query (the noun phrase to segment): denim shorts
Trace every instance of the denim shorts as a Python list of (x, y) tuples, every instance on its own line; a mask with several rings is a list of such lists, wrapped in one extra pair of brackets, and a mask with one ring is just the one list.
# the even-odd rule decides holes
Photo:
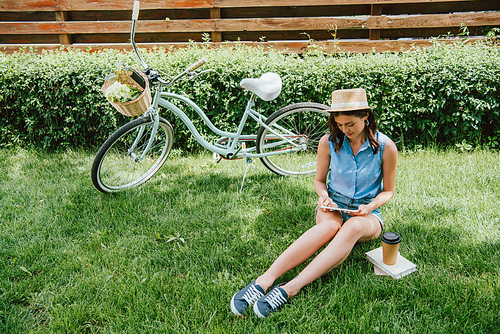
[[(337, 192), (333, 192), (329, 190), (329, 196), (333, 201), (333, 202), (337, 204), (339, 208), (352, 209), (357, 210), (360, 205), (365, 205), (370, 203), (374, 198), (364, 198), (355, 200), (345, 196)], [(380, 223), (382, 231), (384, 226), (380, 208), (378, 208), (370, 212), (370, 215), (376, 216)], [(345, 212), (341, 212), (342, 216), (343, 223), (352, 217), (354, 217)]]

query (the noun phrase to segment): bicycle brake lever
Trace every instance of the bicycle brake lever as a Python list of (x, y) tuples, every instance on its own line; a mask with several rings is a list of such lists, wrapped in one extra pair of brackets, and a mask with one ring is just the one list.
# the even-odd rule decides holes
[(179, 81), (188, 81), (196, 79), (196, 77), (199, 75), (195, 72), (188, 72), (187, 74), (186, 72), (187, 77), (181, 78), (180, 77)]
[(218, 73), (214, 70), (212, 69), (209, 69), (199, 72), (194, 71), (190, 72), (188, 71), (186, 72), (188, 76), (188, 77), (183, 80), (193, 80), (195, 79), (202, 74), (209, 72), (213, 72)]

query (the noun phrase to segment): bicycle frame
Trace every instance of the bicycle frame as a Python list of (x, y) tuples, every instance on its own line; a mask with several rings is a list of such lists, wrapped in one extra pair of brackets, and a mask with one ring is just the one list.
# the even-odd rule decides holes
[[(234, 133), (221, 130), (214, 125), (199, 106), (187, 97), (173, 93), (163, 92), (161, 85), (157, 85), (152, 104), (143, 117), (154, 117), (155, 122), (147, 148), (139, 160), (146, 154), (155, 135), (158, 125), (159, 120), (158, 111), (158, 106), (164, 107), (172, 112), (182, 120), (197, 142), (209, 151), (214, 152), (226, 158), (233, 159), (245, 155), (250, 158), (257, 158), (300, 151), (305, 149), (308, 145), (304, 144), (298, 145), (282, 134), (276, 132), (265, 124), (267, 118), (253, 109), (255, 102), (255, 94), (251, 95), (237, 129)], [(281, 142), (273, 142), (272, 146), (277, 146), (287, 141), (291, 146), (289, 149), (272, 152), (262, 153), (251, 153), (257, 149), (252, 147), (243, 152), (239, 143), (243, 142), (256, 140), (256, 135), (242, 135), (246, 122), (249, 116), (255, 120), (259, 125), (268, 129), (273, 134), (272, 138), (282, 138)], [(172, 103), (167, 99), (180, 101), (194, 109), (211, 131), (221, 136), (216, 145), (210, 143), (201, 135), (190, 119), (182, 110)], [(295, 135), (283, 128), (279, 129), (291, 136)], [(220, 144), (227, 141), (225, 145)]]

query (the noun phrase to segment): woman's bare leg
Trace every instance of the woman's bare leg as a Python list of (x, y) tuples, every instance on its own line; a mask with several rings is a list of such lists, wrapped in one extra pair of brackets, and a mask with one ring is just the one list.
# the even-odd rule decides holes
[(281, 287), (286, 291), (289, 297), (293, 296), (303, 287), (342, 263), (347, 257), (356, 243), (370, 240), (377, 237), (381, 232), (381, 227), (377, 218), (371, 214), (365, 217), (354, 217), (348, 220), (341, 228), (327, 247), (315, 257), (303, 271), (291, 281)]
[(331, 240), (340, 231), (342, 224), (342, 220), (341, 215), (337, 212), (326, 212), (318, 211), (316, 218), (316, 225), (312, 227), (303, 234), (279, 256), (265, 273), (256, 279), (256, 284), (261, 286), (265, 291), (270, 287), (277, 278), (289, 270), (294, 268), (304, 262), (308, 259), (323, 246)]

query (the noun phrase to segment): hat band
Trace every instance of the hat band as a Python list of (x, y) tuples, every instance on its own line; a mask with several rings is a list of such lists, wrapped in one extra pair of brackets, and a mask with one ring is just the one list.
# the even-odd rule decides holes
[(344, 103), (336, 103), (331, 105), (331, 108), (334, 109), (355, 108), (362, 107), (367, 107), (368, 109), (368, 103), (366, 102), (346, 102)]

